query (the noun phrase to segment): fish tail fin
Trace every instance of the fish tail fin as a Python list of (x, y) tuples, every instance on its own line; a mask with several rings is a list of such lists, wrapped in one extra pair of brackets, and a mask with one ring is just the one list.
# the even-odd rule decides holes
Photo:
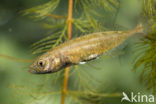
[(143, 32), (143, 27), (142, 23), (139, 23), (134, 30), (134, 32), (141, 33)]

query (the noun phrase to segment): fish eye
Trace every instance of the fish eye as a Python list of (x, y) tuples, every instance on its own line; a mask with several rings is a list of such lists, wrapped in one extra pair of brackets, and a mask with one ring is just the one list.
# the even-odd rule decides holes
[(39, 61), (38, 64), (40, 67), (43, 67), (45, 63), (43, 62), (45, 61)]

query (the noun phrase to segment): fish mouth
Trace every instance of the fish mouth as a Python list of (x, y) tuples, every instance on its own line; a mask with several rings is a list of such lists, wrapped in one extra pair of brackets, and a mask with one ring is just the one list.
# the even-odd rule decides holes
[(28, 72), (34, 74), (46, 74), (53, 73), (58, 71), (60, 70), (53, 70), (50, 68), (47, 69), (49, 70), (38, 70), (38, 68), (33, 66), (32, 64), (31, 66), (29, 66)]
[(39, 73), (35, 70), (29, 69), (28, 72), (33, 74), (37, 74)]
[(28, 72), (34, 74), (38, 74), (39, 72), (35, 70), (35, 68), (31, 65), (28, 70)]
[(47, 74), (52, 72), (50, 70), (44, 71), (37, 71), (34, 69), (29, 69), (28, 72), (34, 74)]

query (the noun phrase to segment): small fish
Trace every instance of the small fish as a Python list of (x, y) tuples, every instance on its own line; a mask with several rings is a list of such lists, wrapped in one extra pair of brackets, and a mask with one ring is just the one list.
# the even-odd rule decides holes
[(36, 74), (40, 74), (57, 72), (58, 71), (68, 66), (79, 64), (82, 62), (90, 61), (91, 60), (95, 59), (99, 56), (116, 47), (126, 39), (130, 36), (138, 32), (142, 32), (142, 25), (139, 25), (134, 29), (126, 31), (108, 31), (104, 32), (94, 33), (87, 35), (82, 36), (68, 41), (52, 49), (51, 49), (36, 59), (33, 63), (29, 68), (29, 72)]

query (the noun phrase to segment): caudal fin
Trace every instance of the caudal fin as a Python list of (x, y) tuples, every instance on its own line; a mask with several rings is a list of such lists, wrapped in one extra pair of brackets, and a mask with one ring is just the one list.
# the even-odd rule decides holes
[(142, 33), (143, 31), (143, 27), (142, 23), (139, 23), (134, 30), (135, 32)]

